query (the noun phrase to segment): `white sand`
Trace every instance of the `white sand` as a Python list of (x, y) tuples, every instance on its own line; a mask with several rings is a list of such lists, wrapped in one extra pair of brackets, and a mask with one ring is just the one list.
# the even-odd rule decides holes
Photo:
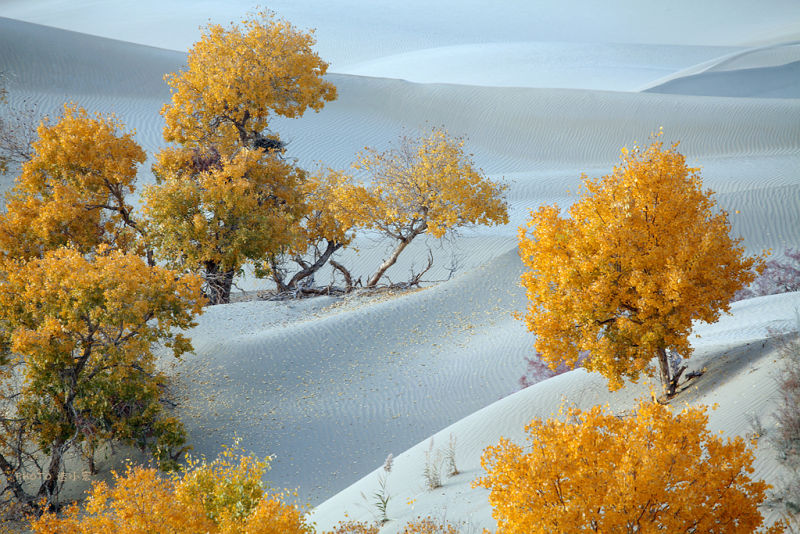
[[(388, 481), (390, 532), (412, 516), (430, 514), (472, 521), (473, 527), (493, 526), (485, 492), (468, 488), (479, 472), (480, 451), (503, 435), (520, 440), (525, 422), (556, 411), (563, 398), (585, 407), (601, 402), (623, 410), (648, 389), (642, 383), (610, 396), (602, 379), (579, 370), (515, 393), (534, 339), (511, 314), (525, 308), (524, 294), (517, 281), (523, 265), (516, 254), (516, 229), (540, 203), (568, 204), (583, 171), (595, 176), (609, 172), (622, 146), (645, 141), (662, 125), (667, 140), (682, 140), (681, 150), (698, 166), (749, 252), (800, 245), (800, 76), (797, 71), (800, 5), (790, 0), (757, 3), (741, 0), (647, 4), (632, 0), (611, 2), (504, 2), (487, 10), (485, 1), (315, 2), (273, 2), (269, 6), (302, 27), (318, 27), (319, 52), (332, 62), (340, 97), (318, 114), (273, 124), (302, 164), (347, 167), (358, 150), (367, 145), (383, 148), (404, 129), (443, 125), (456, 135), (467, 135), (476, 162), (489, 175), (510, 184), (511, 225), (472, 232), (454, 243), (462, 267), (454, 279), (412, 294), (342, 302), (326, 298), (287, 303), (249, 302), (209, 308), (192, 334), (196, 351), (173, 370), (182, 402), (179, 410), (196, 451), (213, 457), (236, 433), (255, 454), (277, 456), (268, 478), (276, 487), (299, 487), (302, 500), (318, 505), (313, 518), (324, 528), (348, 515), (370, 520), (372, 511), (359, 494), (375, 492), (378, 469), (389, 452), (398, 457)], [(225, 23), (252, 8), (246, 2), (6, 0), (1, 6), (0, 69), (10, 74), (10, 101), (30, 100), (50, 114), (68, 99), (94, 110), (116, 112), (150, 153), (162, 146), (159, 110), (169, 94), (161, 75), (183, 67), (185, 51), (207, 19)], [(746, 434), (749, 414), (768, 415), (775, 405), (773, 348), (761, 345), (768, 328), (790, 329), (800, 294), (744, 301), (716, 325), (698, 325), (692, 367), (709, 369), (681, 398), (692, 403), (720, 402), (711, 425), (730, 434)], [(455, 434), (460, 475), (433, 493), (422, 489), (422, 460), (431, 435), (440, 447)], [(385, 254), (383, 247), (361, 239), (358, 252), (342, 254), (357, 275), (366, 275)], [(399, 281), (424, 262), (425, 243), (413, 246), (389, 275)], [(761, 448), (757, 474), (773, 480), (779, 472), (768, 448)], [(434, 247), (437, 264), (429, 278), (443, 278), (452, 252)], [(251, 290), (265, 285), (249, 277), (239, 284)], [(148, 162), (141, 171), (141, 182), (152, 181)], [(30, 23), (49, 24), (92, 36)]]

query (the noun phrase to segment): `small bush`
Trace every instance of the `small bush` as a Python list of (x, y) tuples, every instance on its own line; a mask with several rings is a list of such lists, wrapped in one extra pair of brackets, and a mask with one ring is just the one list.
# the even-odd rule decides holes
[(77, 506), (71, 506), (62, 517), (48, 512), (30, 523), (34, 534), (164, 534), (243, 534), (307, 534), (314, 531), (304, 521), (301, 510), (297, 506), (283, 503), (284, 494), (270, 494), (264, 491), (261, 479), (269, 462), (240, 454), (237, 446), (225, 450), (222, 455), (210, 464), (202, 460), (191, 462), (185, 475), (160, 476), (155, 469), (128, 466), (123, 475), (116, 475), (113, 488), (102, 482), (94, 484), (85, 507), (87, 513), (81, 514)]
[(428, 449), (425, 453), (425, 462), (423, 472), (423, 477), (425, 481), (427, 489), (432, 490), (442, 486), (441, 470), (442, 456), (441, 451), (437, 450), (434, 450), (434, 439), (431, 438)]
[(373, 523), (351, 521), (342, 521), (337, 524), (332, 531), (326, 531), (321, 534), (378, 534), (379, 530), (379, 526)]
[[(559, 363), (556, 369), (551, 369), (550, 366), (541, 359), (541, 354), (537, 352), (532, 358), (525, 357), (526, 363), (526, 371), (520, 378), (518, 382), (521, 389), (523, 389), (542, 381), (564, 373), (573, 369), (563, 362)], [(581, 352), (576, 363), (575, 368), (582, 367), (584, 362), (589, 357), (587, 352)]]
[(791, 292), (800, 291), (800, 250), (788, 248), (783, 253), (784, 259), (772, 259), (765, 262), (764, 270), (758, 275), (751, 285), (738, 291), (734, 296), (733, 301), (743, 300), (756, 297)]
[[(387, 487), (388, 475), (390, 474), (393, 464), (393, 455), (390, 453), (387, 457), (383, 466), (383, 472), (378, 475), (378, 488), (373, 494), (374, 501), (371, 502), (379, 513), (377, 520), (380, 525), (387, 523), (389, 520), (387, 513), (387, 509), (391, 496), (388, 492)], [(361, 494), (363, 499), (368, 502), (370, 501), (363, 492)]]
[(456, 462), (456, 439), (454, 435), (450, 433), (448, 445), (443, 454), (445, 462), (447, 466), (447, 476), (453, 476), (458, 475), (460, 472), (457, 467)]
[(445, 521), (435, 520), (429, 516), (424, 518), (420, 517), (415, 520), (408, 523), (405, 527), (401, 534), (458, 534), (457, 528), (453, 525)]

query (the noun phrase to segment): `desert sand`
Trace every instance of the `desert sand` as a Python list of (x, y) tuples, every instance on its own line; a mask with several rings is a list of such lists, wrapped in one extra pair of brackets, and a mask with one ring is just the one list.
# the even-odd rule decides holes
[[(749, 254), (800, 245), (800, 5), (789, 0), (755, 3), (742, 0), (678, 1), (660, 5), (624, 0), (602, 3), (580, 0), (566, 10), (560, 2), (508, 1), (487, 10), (485, 2), (274, 1), (270, 7), (302, 28), (317, 27), (318, 50), (331, 64), (330, 80), (338, 86), (338, 100), (297, 120), (276, 120), (273, 124), (301, 165), (346, 168), (363, 146), (386, 148), (399, 134), (437, 124), (466, 137), (476, 163), (489, 176), (509, 184), (510, 224), (466, 232), (445, 248), (434, 242), (415, 244), (388, 273), (397, 282), (424, 263), (428, 245), (437, 261), (427, 280), (445, 280), (450, 264), (459, 266), (452, 278), (406, 294), (277, 302), (256, 300), (208, 308), (191, 334), (196, 352), (177, 363), (166, 360), (194, 452), (213, 457), (237, 435), (244, 448), (260, 456), (275, 455), (267, 478), (273, 487), (299, 488), (300, 500), (314, 506), (311, 517), (323, 529), (344, 518), (374, 520), (378, 471), (389, 452), (396, 458), (387, 482), (390, 521), (381, 532), (392, 532), (418, 514), (465, 521), (476, 531), (494, 526), (486, 490), (469, 488), (480, 472), (480, 452), (504, 435), (521, 443), (526, 422), (555, 413), (563, 403), (628, 410), (653, 385), (643, 381), (610, 395), (603, 378), (578, 369), (519, 391), (518, 382), (535, 339), (512, 314), (525, 311), (525, 295), (518, 281), (523, 267), (516, 250), (516, 230), (540, 204), (569, 205), (582, 172), (595, 177), (610, 172), (622, 147), (644, 142), (662, 126), (665, 141), (678, 141), (690, 164), (698, 167)], [(170, 96), (162, 75), (184, 67), (186, 51), (207, 21), (225, 23), (242, 17), (255, 6), (244, 2), (7, 0), (0, 5), (0, 71), (6, 72), (11, 103), (33, 102), (43, 113), (56, 114), (63, 103), (71, 100), (91, 110), (116, 113), (150, 154), (162, 147), (160, 109)], [(729, 435), (747, 435), (752, 415), (760, 417), (768, 431), (776, 401), (774, 376), (781, 363), (770, 334), (795, 330), (800, 293), (739, 301), (716, 325), (697, 324), (690, 369), (707, 369), (673, 403), (720, 404), (710, 416), (710, 426)], [(460, 473), (433, 492), (425, 491), (421, 470), (430, 441), (443, 448), (453, 434)], [(387, 250), (366, 237), (341, 256), (358, 276), (373, 270)], [(767, 443), (758, 448), (756, 476), (776, 482), (781, 472)], [(245, 291), (268, 289), (269, 283), (248, 276), (236, 282)], [(150, 160), (141, 168), (140, 183), (151, 183)]]

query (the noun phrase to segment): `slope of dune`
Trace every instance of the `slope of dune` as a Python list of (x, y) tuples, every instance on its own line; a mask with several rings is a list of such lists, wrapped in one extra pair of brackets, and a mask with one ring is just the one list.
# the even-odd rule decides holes
[[(429, 2), (425, 0), (360, 2), (353, 0), (310, 0), (306, 1), (274, 0), (267, 7), (301, 27), (316, 28), (320, 52), (333, 63), (334, 70), (362, 62), (402, 53), (447, 46), (508, 42), (637, 43), (662, 45), (749, 46), (753, 43), (770, 44), (800, 32), (800, 6), (792, 0), (769, 0), (757, 3), (747, 0), (708, 0), (701, 2), (682, 0), (660, 3), (645, 3), (635, 0), (615, 0), (611, 3), (577, 0), (569, 2), (510, 0), (488, 6), (483, 0), (470, 0)], [(180, 51), (186, 50), (200, 35), (199, 27), (209, 22), (222, 23), (238, 19), (257, 7), (251, 0), (232, 0), (224, 2), (185, 0), (117, 0), (113, 2), (90, 0), (4, 0), (0, 6), (0, 16)]]
[[(650, 392), (658, 384), (645, 381), (609, 394), (605, 381), (598, 375), (575, 370), (539, 383), (500, 400), (441, 430), (397, 456), (387, 480), (387, 490), (391, 497), (387, 512), (390, 521), (381, 530), (382, 534), (398, 532), (405, 523), (419, 516), (429, 516), (463, 524), (464, 531), (476, 532), (495, 527), (485, 489), (471, 487), (471, 481), (485, 473), (479, 464), (483, 449), (505, 437), (521, 445), (525, 443), (524, 427), (534, 418), (548, 419), (565, 404), (587, 409), (595, 405), (606, 405), (617, 414), (630, 410), (638, 398), (649, 398)], [(767, 435), (776, 429), (770, 414), (775, 411), (778, 399), (774, 387), (770, 387), (782, 362), (774, 342), (769, 340), (771, 335), (796, 329), (796, 311), (800, 305), (800, 294), (793, 293), (755, 299), (734, 304), (731, 315), (723, 317), (718, 324), (698, 326), (693, 344), (696, 352), (689, 361), (690, 370), (704, 370), (704, 374), (690, 383), (672, 402), (673, 406), (692, 405), (719, 406), (709, 412), (709, 427), (714, 431), (724, 431), (726, 435), (746, 435), (753, 432), (752, 421), (754, 416), (759, 416)], [(381, 462), (377, 460), (374, 471), (314, 509), (311, 517), (321, 529), (330, 528), (346, 515), (354, 520), (374, 521), (378, 516), (372, 496), (379, 489), (377, 483)], [(427, 490), (423, 476), (426, 454), (433, 440), (434, 449), (445, 447), (452, 436), (456, 439), (456, 464), (461, 474), (445, 479), (442, 488)], [(754, 477), (775, 480), (780, 471), (775, 451), (762, 439), (757, 450)], [(779, 517), (765, 509), (768, 520), (773, 521)]]
[[(468, 487), (479, 472), (480, 451), (503, 435), (518, 440), (531, 417), (551, 415), (564, 400), (585, 407), (600, 402), (622, 410), (649, 390), (644, 382), (610, 396), (602, 379), (579, 370), (516, 392), (534, 338), (512, 314), (525, 309), (516, 244), (517, 227), (542, 203), (570, 204), (583, 171), (594, 177), (611, 171), (621, 147), (644, 142), (662, 126), (666, 142), (678, 141), (690, 164), (698, 166), (748, 253), (800, 244), (800, 116), (796, 46), (784, 37), (800, 33), (800, 4), (787, 0), (757, 3), (741, 0), (647, 4), (633, 0), (604, 3), (579, 0), (567, 10), (559, 1), (498, 3), (487, 17), (485, 2), (356, 2), (347, 0), (296, 2), (278, 1), (269, 6), (301, 27), (317, 27), (320, 55), (332, 61), (339, 100), (298, 120), (275, 120), (271, 126), (288, 142), (288, 154), (310, 169), (319, 163), (345, 169), (364, 146), (386, 147), (401, 133), (441, 124), (455, 135), (468, 135), (468, 148), (485, 174), (509, 184), (510, 224), (471, 231), (444, 248), (433, 242), (414, 243), (388, 275), (397, 282), (424, 263), (429, 246), (437, 260), (426, 287), (411, 293), (281, 302), (250, 301), (208, 308), (191, 333), (196, 352), (177, 363), (164, 359), (180, 401), (176, 413), (184, 420), (196, 453), (213, 456), (237, 434), (242, 446), (260, 456), (276, 455), (268, 479), (274, 487), (299, 487), (301, 500), (317, 506), (312, 516), (322, 528), (348, 516), (371, 519), (374, 509), (360, 494), (373, 495), (379, 467), (389, 452), (397, 457), (387, 486), (391, 497), (386, 533), (396, 531), (403, 521), (421, 514), (471, 521), (473, 528), (493, 525), (485, 492)], [(160, 109), (170, 96), (162, 75), (184, 67), (185, 51), (209, 17), (220, 23), (241, 17), (251, 6), (248, 2), (7, 0), (0, 5), (0, 70), (7, 74), (10, 103), (32, 102), (50, 116), (67, 100), (97, 111), (116, 113), (150, 154), (162, 147)], [(708, 370), (678, 401), (721, 404), (711, 415), (712, 428), (731, 434), (746, 434), (748, 414), (767, 415), (775, 406), (773, 374), (778, 363), (767, 330), (791, 330), (800, 294), (741, 301), (717, 325), (697, 325), (691, 368)], [(420, 474), (431, 435), (436, 447), (445, 445), (451, 432), (456, 438), (460, 474), (435, 492), (423, 491)], [(363, 236), (340, 259), (359, 276), (369, 274), (386, 254), (385, 245)], [(779, 473), (768, 447), (759, 448), (757, 474), (775, 480)], [(246, 277), (236, 283), (246, 290), (269, 289), (267, 282)], [(140, 183), (153, 181), (148, 162), (140, 170)], [(327, 284), (331, 274), (324, 272), (317, 283)]]
[(765, 67), (744, 69), (733, 71), (709, 72), (701, 74), (682, 77), (659, 85), (648, 90), (649, 92), (711, 96), (767, 98), (800, 98), (800, 61), (777, 67)]
[(721, 56), (706, 62), (702, 62), (645, 85), (643, 89), (651, 92), (711, 96), (766, 98), (800, 98), (800, 43), (792, 42), (744, 50)]
[(417, 83), (446, 83), (468, 85), (589, 89), (629, 91), (689, 67), (740, 50), (730, 47), (588, 43), (542, 42), (504, 42), (452, 46), (420, 50), (380, 58), (337, 69), (339, 73), (375, 77), (398, 78)]

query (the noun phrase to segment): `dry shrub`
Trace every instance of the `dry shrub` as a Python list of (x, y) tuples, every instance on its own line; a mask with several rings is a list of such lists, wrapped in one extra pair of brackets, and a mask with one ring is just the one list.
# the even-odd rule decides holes
[(772, 437), (771, 443), (778, 453), (778, 458), (782, 465), (788, 469), (789, 477), (779, 494), (787, 520), (800, 531), (800, 345), (800, 339), (795, 338), (784, 343), (781, 348), (783, 363), (778, 380), (778, 388), (780, 396), (778, 408), (775, 414), (777, 425), (777, 431)]
[(379, 530), (379, 526), (374, 523), (362, 522), (350, 520), (339, 522), (332, 531), (326, 531), (321, 534), (378, 534)]
[(765, 262), (765, 268), (755, 279), (751, 285), (738, 291), (732, 300), (735, 301), (762, 296), (792, 292), (800, 290), (800, 250), (795, 250), (791, 248), (786, 248), (781, 259), (772, 259)]
[(429, 516), (423, 518), (421, 517), (409, 522), (405, 527), (401, 534), (458, 534), (458, 529), (453, 525), (448, 522), (441, 520), (435, 520)]
[(526, 369), (525, 374), (520, 377), (518, 381), (521, 389), (523, 389), (542, 381), (553, 377), (582, 366), (588, 357), (588, 352), (581, 352), (573, 368), (564, 362), (559, 362), (554, 370), (546, 363), (541, 359), (541, 353), (537, 352), (532, 358), (525, 357), (526, 363)]

